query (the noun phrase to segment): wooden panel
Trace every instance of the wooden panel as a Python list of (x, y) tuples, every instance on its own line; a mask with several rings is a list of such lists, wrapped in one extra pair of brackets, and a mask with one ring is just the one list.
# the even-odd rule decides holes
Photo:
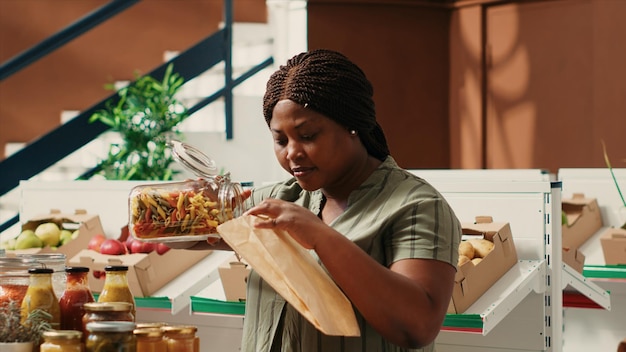
[(622, 65), (626, 60), (626, 51), (617, 38), (626, 34), (626, 26), (618, 19), (626, 17), (626, 2), (575, 0), (504, 5), (488, 8), (487, 15), (488, 86), (486, 111), (487, 145), (487, 168), (545, 168), (554, 172), (561, 167), (596, 167), (604, 165), (600, 141), (604, 138), (613, 154), (626, 150), (626, 140), (623, 133), (626, 129), (626, 105), (623, 98), (626, 93), (626, 68)]
[(385, 131), (391, 151), (400, 165), (410, 168), (444, 168), (449, 166), (448, 82), (448, 39), (449, 11), (441, 9), (410, 6), (385, 6), (373, 4), (350, 4), (308, 3), (308, 44), (310, 49), (325, 47), (341, 51), (362, 67), (374, 85), (374, 95), (379, 121)]

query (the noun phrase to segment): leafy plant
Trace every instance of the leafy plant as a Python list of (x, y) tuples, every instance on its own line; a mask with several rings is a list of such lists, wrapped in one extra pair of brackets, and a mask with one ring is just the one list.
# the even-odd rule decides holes
[(0, 342), (39, 342), (44, 331), (50, 330), (51, 326), (49, 322), (52, 318), (50, 314), (40, 309), (35, 309), (22, 321), (20, 304), (15, 300), (11, 300), (0, 307)]
[[(605, 162), (610, 172), (618, 193), (622, 201), (622, 203), (626, 208), (626, 200), (625, 200), (618, 183), (612, 167), (610, 162), (604, 141), (600, 141), (602, 142), (603, 151)], [(626, 223), (624, 223), (621, 227), (621, 228), (626, 229)]]
[[(171, 180), (175, 172), (170, 166), (174, 160), (167, 146), (168, 139), (181, 134), (175, 127), (189, 116), (187, 109), (175, 96), (184, 83), (184, 79), (174, 72), (172, 63), (166, 69), (163, 79), (159, 81), (148, 75), (141, 77), (135, 72), (136, 81), (128, 86), (117, 91), (120, 100), (115, 103), (108, 101), (105, 109), (95, 112), (90, 118), (90, 122), (99, 121), (111, 127), (111, 131), (120, 133), (123, 140), (120, 144), (115, 143), (110, 146), (107, 158), (98, 163), (99, 174), (110, 180)], [(107, 89), (115, 89), (110, 84)]]

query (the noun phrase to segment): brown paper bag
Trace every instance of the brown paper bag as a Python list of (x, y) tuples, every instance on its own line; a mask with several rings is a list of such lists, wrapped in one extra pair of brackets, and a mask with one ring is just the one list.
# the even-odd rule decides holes
[(252, 268), (277, 291), (280, 295), (303, 315), (308, 321), (325, 334), (339, 336), (359, 336), (360, 332), (353, 309), (350, 302), (312, 255), (284, 231), (268, 229), (255, 229), (253, 225), (255, 220), (255, 216), (245, 215), (222, 224), (217, 229), (222, 238), (234, 250), (249, 263)]

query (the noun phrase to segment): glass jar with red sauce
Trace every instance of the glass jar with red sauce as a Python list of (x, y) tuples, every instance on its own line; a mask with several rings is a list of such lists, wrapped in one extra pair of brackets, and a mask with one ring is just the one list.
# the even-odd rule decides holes
[(66, 287), (63, 294), (59, 300), (61, 312), (61, 330), (73, 330), (82, 331), (83, 327), (82, 320), (85, 312), (84, 303), (90, 303), (95, 301), (94, 297), (88, 285), (88, 279), (89, 267), (65, 267), (66, 279)]
[(4, 305), (10, 301), (15, 301), (19, 307), (20, 306), (30, 283), (29, 278), (28, 269), (32, 266), (29, 261), (13, 257), (2, 257), (0, 260), (0, 305)]

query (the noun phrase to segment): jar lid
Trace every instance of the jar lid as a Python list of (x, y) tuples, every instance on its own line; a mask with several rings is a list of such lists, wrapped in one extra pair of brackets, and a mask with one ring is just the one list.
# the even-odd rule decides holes
[(85, 311), (125, 311), (130, 312), (132, 308), (132, 304), (127, 302), (91, 302), (87, 303), (84, 303), (83, 308), (84, 306)]
[(86, 329), (91, 332), (124, 332), (133, 331), (135, 328), (135, 322), (117, 321), (100, 321), (98, 322), (90, 322), (86, 324)]
[(81, 331), (73, 330), (47, 330), (49, 331), (44, 331), (42, 335), (44, 339), (48, 338), (55, 339), (65, 339), (69, 340), (76, 339), (81, 339), (82, 337), (82, 333)]
[(70, 273), (82, 273), (89, 272), (90, 269), (87, 267), (74, 266), (72, 267), (67, 267), (65, 268), (65, 272)]
[(29, 274), (50, 274), (54, 273), (54, 270), (50, 268), (32, 268), (28, 269), (28, 271)]
[(133, 332), (135, 336), (152, 337), (162, 337), (164, 333), (162, 329), (158, 327), (145, 327), (143, 328), (136, 328)]
[(128, 271), (128, 266), (118, 265), (107, 265), (109, 266), (105, 266), (104, 270), (107, 271)]
[(142, 323), (137, 323), (136, 326), (137, 329), (150, 328), (160, 328), (168, 325), (168, 323), (164, 322), (144, 322)]
[(183, 165), (197, 176), (210, 178), (216, 176), (218, 172), (215, 162), (209, 157), (196, 148), (185, 143), (175, 140), (170, 140), (167, 145), (171, 148), (172, 154), (175, 160)]
[(165, 335), (172, 334), (192, 335), (196, 333), (197, 331), (197, 327), (192, 325), (172, 325), (170, 326), (165, 326), (161, 328), (164, 331)]

